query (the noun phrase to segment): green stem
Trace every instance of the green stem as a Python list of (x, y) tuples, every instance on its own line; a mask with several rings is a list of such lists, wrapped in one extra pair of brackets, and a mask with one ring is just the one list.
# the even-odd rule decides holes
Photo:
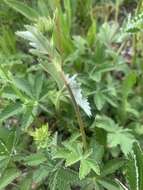
[[(63, 70), (59, 71), (62, 79), (64, 82), (64, 84), (68, 91), (71, 97), (72, 101), (75, 111), (77, 119), (79, 125), (82, 138), (83, 144), (85, 151), (87, 148), (87, 143), (86, 138), (85, 127), (80, 113), (79, 108), (79, 107), (76, 102), (75, 98), (69, 85), (67, 81), (63, 71), (61, 71)], [(46, 69), (44, 65), (41, 65), (41, 66), (45, 71), (49, 73), (47, 69)]]
[(75, 98), (71, 89), (67, 81), (63, 72), (61, 72), (61, 75), (65, 83), (65, 85), (67, 88), (71, 97), (73, 105), (74, 105), (74, 107), (76, 114), (77, 120), (79, 125), (82, 138), (83, 144), (85, 151), (87, 148), (87, 143), (86, 138), (85, 127), (80, 113), (79, 108), (79, 107), (76, 102)]

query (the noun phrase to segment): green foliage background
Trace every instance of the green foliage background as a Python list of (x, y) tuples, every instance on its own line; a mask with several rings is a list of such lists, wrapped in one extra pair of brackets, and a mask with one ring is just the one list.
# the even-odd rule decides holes
[(119, 0), (110, 1), (98, 0), (30, 0), (3, 0), (0, 6), (0, 126), (0, 189), (23, 190), (106, 190), (143, 190), (143, 156), (142, 149), (143, 143), (142, 139), (143, 135), (143, 90), (142, 83), (143, 77), (142, 54), (143, 6), (142, 0), (137, 1)]

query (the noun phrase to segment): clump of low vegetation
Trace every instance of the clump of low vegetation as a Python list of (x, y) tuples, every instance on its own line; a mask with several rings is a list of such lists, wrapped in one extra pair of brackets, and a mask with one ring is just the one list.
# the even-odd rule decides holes
[(99, 0), (2, 0), (0, 7), (0, 119), (0, 190), (116, 190), (143, 190), (143, 118), (143, 88), (142, 84), (143, 78), (142, 53), (143, 40), (142, 34), (143, 28), (143, 0), (111, 0), (107, 1)]

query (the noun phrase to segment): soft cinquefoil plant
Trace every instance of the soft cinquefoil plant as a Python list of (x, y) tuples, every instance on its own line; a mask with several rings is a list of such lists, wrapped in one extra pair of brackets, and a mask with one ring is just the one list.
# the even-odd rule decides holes
[[(4, 7), (0, 5), (0, 15), (5, 19), (0, 20), (0, 37), (1, 41), (0, 48), (0, 127), (0, 189), (23, 190), (142, 190), (143, 169), (142, 146), (143, 124), (142, 117), (143, 113), (142, 98), (143, 93), (142, 82), (142, 47), (141, 43), (142, 23), (142, 1), (137, 1), (130, 2), (126, 0), (117, 1), (71, 0), (36, 0), (29, 1), (3, 0)], [(10, 10), (8, 19), (5, 15), (5, 9)], [(15, 24), (15, 17), (19, 18)], [(130, 10), (132, 16), (128, 16)], [(11, 15), (12, 21), (8, 20)]]

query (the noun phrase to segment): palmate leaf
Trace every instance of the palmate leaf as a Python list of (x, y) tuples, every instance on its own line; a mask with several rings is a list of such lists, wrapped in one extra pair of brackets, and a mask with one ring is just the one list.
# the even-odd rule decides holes
[[(102, 145), (98, 142), (97, 143), (97, 139), (96, 136), (93, 136), (90, 143), (90, 149), (92, 149), (92, 153), (91, 158), (95, 160), (99, 163), (101, 163), (104, 155), (104, 146)], [(104, 138), (104, 137), (102, 134), (103, 138)]]
[(119, 144), (122, 151), (125, 155), (129, 154), (129, 152), (131, 152), (133, 144), (136, 140), (129, 129), (125, 129), (121, 127), (118, 126), (112, 119), (105, 116), (97, 116), (96, 119), (95, 123), (96, 127), (104, 129), (106, 132), (107, 130), (107, 139), (109, 147), (115, 147)]
[(32, 75), (28, 75), (27, 79), (26, 77), (14, 77), (12, 78), (13, 82), (13, 83), (16, 87), (17, 88), (24, 93), (25, 96), (27, 97), (27, 96), (31, 98), (29, 99), (35, 99), (35, 97), (37, 101), (39, 100), (41, 92), (42, 92), (42, 88), (44, 81), (44, 74), (40, 72), (36, 72), (34, 76)]
[(12, 86), (6, 86), (2, 91), (1, 97), (4, 98), (8, 100), (10, 100), (14, 101), (20, 97), (14, 92), (14, 90), (10, 87)]
[(34, 96), (35, 96), (37, 100), (39, 100), (41, 92), (42, 92), (42, 89), (44, 82), (45, 77), (44, 74), (40, 72), (41, 73), (37, 73), (35, 77), (34, 86), (34, 92), (35, 90), (34, 94), (35, 92)]
[(134, 137), (130, 132), (129, 130), (125, 129), (121, 129), (119, 128), (118, 130), (113, 133), (109, 133), (108, 136), (108, 143), (110, 147), (117, 147), (115, 146), (120, 145), (122, 152), (126, 155), (130, 152), (131, 152), (134, 141), (135, 143), (135, 139)]
[(13, 83), (16, 87), (17, 88), (23, 92), (28, 96), (33, 97), (33, 96), (30, 85), (29, 85), (28, 81), (24, 78), (13, 77), (12, 81), (13, 79)]
[(23, 129), (27, 129), (33, 122), (35, 118), (36, 114), (37, 116), (38, 110), (38, 104), (33, 104), (35, 103), (31, 104), (30, 103), (29, 101), (30, 106), (29, 104), (28, 106), (28, 103), (23, 110), (23, 113), (21, 121), (21, 126)]
[(80, 165), (79, 174), (79, 178), (82, 179), (84, 178), (90, 173), (91, 169), (89, 166), (89, 162), (86, 160), (81, 160)]
[(79, 161), (80, 161), (82, 154), (82, 148), (80, 144), (78, 143), (75, 144), (75, 143), (70, 144), (66, 143), (66, 148), (61, 148), (57, 149), (56, 154), (55, 153), (54, 158), (62, 158), (66, 160), (66, 161), (65, 165), (68, 166), (70, 166), (78, 162)]
[(28, 156), (27, 155), (24, 159), (24, 163), (29, 166), (36, 166), (40, 165), (40, 164), (45, 162), (47, 159), (44, 154), (40, 153), (36, 153), (32, 154)]
[(118, 128), (118, 127), (112, 119), (106, 116), (103, 116), (97, 115), (95, 119), (95, 121), (92, 125), (91, 128), (95, 127), (95, 126), (99, 128), (101, 128), (107, 131), (108, 132), (113, 132), (117, 130)]
[(48, 177), (50, 172), (52, 172), (53, 168), (53, 166), (48, 166), (46, 165), (42, 166), (42, 165), (39, 167), (35, 170), (34, 169), (33, 177), (33, 181), (36, 183), (40, 183)]
[(92, 151), (83, 153), (82, 146), (80, 143), (74, 141), (68, 141), (70, 142), (65, 141), (64, 143), (64, 147), (57, 149), (56, 153), (55, 154), (54, 158), (61, 158), (67, 161), (65, 163), (66, 168), (68, 166), (70, 166), (78, 162), (80, 162), (79, 174), (79, 178), (82, 179), (86, 177), (91, 171), (92, 170), (98, 175), (100, 175), (100, 170), (99, 166), (95, 160), (90, 158)]
[(78, 173), (72, 170), (67, 168), (61, 168), (63, 167), (59, 168), (52, 176), (51, 174), (50, 181), (50, 190), (71, 190), (71, 186), (76, 184), (80, 184), (79, 183)]
[(113, 159), (109, 161), (108, 160), (107, 165), (106, 163), (102, 169), (101, 176), (105, 177), (106, 176), (112, 174), (120, 168), (125, 164), (125, 161), (122, 159)]
[(83, 97), (82, 90), (79, 83), (76, 81), (76, 75), (75, 75), (71, 77), (70, 78), (67, 74), (66, 77), (66, 78), (71, 89), (77, 104), (80, 106), (89, 117), (92, 115), (91, 110), (90, 104), (89, 103), (87, 99), (88, 98)]
[(23, 108), (21, 104), (19, 103), (12, 103), (10, 104), (5, 108), (1, 111), (0, 116), (0, 120), (3, 121), (9, 118), (10, 117), (14, 116), (21, 113), (23, 110)]
[(117, 42), (118, 38), (119, 37), (117, 32), (119, 27), (118, 23), (109, 23), (105, 22), (100, 29), (100, 31), (98, 35), (99, 38), (102, 42), (103, 43), (107, 46), (112, 43), (115, 42)]
[(15, 148), (17, 143), (16, 138), (17, 140), (17, 133), (15, 129), (10, 129), (3, 126), (1, 126), (0, 129), (0, 176), (2, 176), (6, 168), (7, 168), (10, 161), (11, 157), (14, 153)]
[(98, 175), (100, 175), (100, 170), (99, 166), (95, 160), (89, 159), (82, 159), (80, 162), (79, 177), (80, 179), (84, 179), (91, 171), (92, 170)]
[(14, 180), (18, 177), (19, 177), (20, 173), (16, 168), (10, 168), (6, 170), (0, 178), (0, 190), (2, 190)]
[(13, 77), (12, 79), (13, 83), (16, 87), (17, 88), (21, 91), (23, 92), (23, 96), (28, 97), (32, 100), (32, 99), (34, 100), (36, 99), (38, 101), (40, 97), (40, 95), (43, 89), (42, 88), (44, 81), (44, 74), (41, 72), (36, 72), (34, 75), (30, 74), (29, 73), (28, 77)]
[[(5, 170), (8, 166), (10, 157), (8, 156), (10, 155), (6, 156), (2, 155), (1, 157), (0, 155), (0, 176), (2, 176), (2, 175), (5, 171)], [(1, 149), (1, 148), (0, 147), (0, 149)]]
[(94, 102), (98, 110), (101, 111), (101, 110), (106, 102), (106, 96), (104, 95), (105, 94), (100, 91), (98, 89), (94, 96)]

